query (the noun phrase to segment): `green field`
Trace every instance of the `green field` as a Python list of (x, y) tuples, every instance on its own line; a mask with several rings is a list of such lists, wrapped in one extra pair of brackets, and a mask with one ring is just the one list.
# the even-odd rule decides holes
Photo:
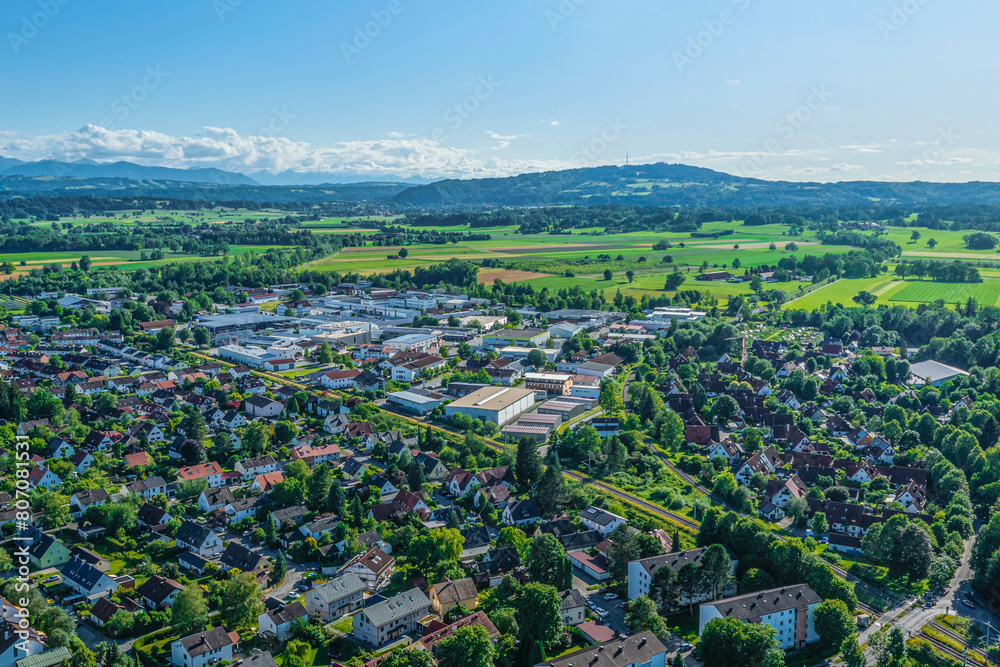
[(886, 302), (884, 294), (901, 281), (891, 276), (884, 276), (874, 278), (852, 279), (842, 279), (826, 285), (800, 298), (785, 304), (783, 308), (794, 310), (817, 310), (828, 303), (853, 307), (857, 305), (851, 299), (861, 291), (867, 291), (879, 297), (879, 302)]
[(1000, 282), (993, 281), (973, 284), (954, 284), (923, 281), (908, 281), (901, 289), (893, 291), (890, 297), (891, 301), (930, 303), (939, 300), (952, 304), (960, 302), (964, 304), (969, 298), (975, 299), (977, 303), (985, 305), (995, 305), (1000, 297)]

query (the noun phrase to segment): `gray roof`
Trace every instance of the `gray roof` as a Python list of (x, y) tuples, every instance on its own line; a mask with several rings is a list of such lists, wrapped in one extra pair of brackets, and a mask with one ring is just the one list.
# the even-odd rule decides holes
[(46, 534), (39, 529), (33, 526), (28, 526), (21, 534), (21, 539), (27, 539), (31, 541), (28, 548), (29, 554), (37, 559), (42, 557), (51, 547), (57, 541), (50, 535)]
[(235, 498), (228, 486), (220, 486), (222, 487), (209, 488), (205, 489), (202, 493), (205, 497), (207, 503), (212, 506), (223, 505), (234, 502)]
[[(666, 565), (677, 572), (685, 565), (689, 563), (700, 565), (700, 559), (708, 547), (701, 548), (681, 551), (648, 558), (637, 561), (647, 572), (651, 576), (654, 574), (655, 570), (662, 566)], [(735, 561), (734, 555), (727, 548), (730, 558)]]
[(363, 612), (374, 625), (379, 626), (385, 625), (422, 609), (425, 610), (429, 609), (430, 603), (429, 599), (420, 589), (414, 588), (409, 591), (401, 593), (368, 608)]
[(297, 618), (306, 617), (308, 613), (304, 606), (300, 602), (296, 601), (273, 610), (267, 612), (267, 615), (277, 627), (293, 621)]
[(617, 520), (620, 520), (624, 518), (602, 509), (591, 506), (580, 512), (579, 516), (583, 520), (585, 519), (603, 527), (609, 525)]
[(218, 626), (200, 633), (193, 634), (178, 640), (190, 656), (193, 657), (231, 645), (234, 643), (224, 626)]
[(211, 533), (208, 528), (189, 521), (184, 521), (175, 534), (175, 541), (199, 547), (204, 543)]
[(431, 589), (435, 591), (439, 601), (445, 603), (458, 603), (464, 600), (476, 599), (478, 595), (478, 591), (475, 582), (470, 578), (465, 578), (452, 581), (447, 579), (434, 585)]
[(223, 553), (220, 558), (220, 563), (225, 566), (237, 569), (246, 572), (251, 572), (259, 567), (262, 560), (266, 561), (266, 557), (262, 554), (255, 552), (235, 542), (230, 542)]
[(263, 651), (255, 650), (252, 654), (243, 660), (239, 667), (277, 667), (273, 657), (269, 651)]
[(559, 592), (559, 596), (561, 600), (560, 609), (561, 611), (587, 606), (587, 602), (583, 595), (576, 589), (571, 589)]
[(913, 364), (910, 368), (911, 375), (922, 379), (926, 382), (934, 382), (942, 380), (946, 380), (961, 375), (970, 375), (967, 371), (932, 360), (928, 360)]
[(315, 586), (313, 590), (317, 593), (320, 598), (327, 602), (337, 601), (353, 595), (360, 594), (366, 589), (364, 581), (356, 573), (348, 573), (343, 575), (329, 580), (322, 584)]
[(85, 590), (89, 591), (93, 589), (106, 575), (102, 572), (93, 566), (79, 558), (73, 557), (63, 569), (61, 573), (63, 577), (77, 584)]
[(820, 603), (822, 599), (806, 584), (795, 585), (772, 589), (725, 599), (712, 603), (707, 603), (701, 606), (712, 605), (724, 616), (746, 621), (753, 620), (765, 615), (791, 609), (805, 609), (807, 605)]
[(653, 656), (666, 652), (666, 648), (653, 633), (648, 631), (633, 635), (623, 640), (617, 639), (567, 654), (540, 664), (553, 667), (568, 667), (572, 665), (579, 667), (622, 667), (633, 664), (650, 664)]

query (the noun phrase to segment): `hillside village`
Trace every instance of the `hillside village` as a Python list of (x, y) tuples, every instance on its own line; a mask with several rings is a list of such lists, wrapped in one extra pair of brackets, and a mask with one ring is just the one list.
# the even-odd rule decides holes
[[(962, 463), (997, 441), (997, 422), (982, 410), (969, 371), (923, 358), (917, 348), (867, 344), (857, 329), (832, 335), (821, 326), (710, 325), (690, 307), (653, 308), (638, 320), (612, 311), (512, 309), (440, 290), (400, 292), (352, 282), (321, 296), (300, 285), (230, 289), (239, 302), (139, 324), (137, 333), (65, 327), (59, 315), (17, 315), (1, 333), (0, 437), (8, 454), (0, 511), (5, 547), (0, 567), (10, 569), (23, 542), (31, 567), (32, 621), (27, 640), (17, 634), (15, 578), (6, 581), (0, 666), (84, 665), (121, 649), (145, 667), (364, 665), (608, 665), (714, 664), (738, 642), (731, 623), (775, 629), (758, 658), (818, 659), (835, 652), (879, 611), (909, 597), (936, 604), (965, 558), (975, 519)], [(112, 315), (136, 297), (103, 292), (85, 295), (45, 294), (64, 314), (83, 308)], [(26, 517), (14, 473), (23, 467), (31, 508)], [(179, 315), (191, 300), (168, 306)], [(26, 640), (28, 660), (14, 650)]]

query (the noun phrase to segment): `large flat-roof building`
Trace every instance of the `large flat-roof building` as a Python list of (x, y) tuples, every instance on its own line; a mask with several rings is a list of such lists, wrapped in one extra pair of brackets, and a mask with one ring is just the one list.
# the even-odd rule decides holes
[(479, 419), (484, 422), (490, 422), (500, 425), (507, 424), (532, 407), (535, 402), (535, 394), (534, 390), (506, 387), (496, 387), (490, 386), (475, 391), (447, 405), (445, 409), (446, 415), (450, 417), (456, 414), (463, 414), (473, 419)]
[(539, 346), (545, 343), (551, 336), (550, 332), (539, 329), (525, 329), (521, 330), (511, 329), (502, 329), (485, 334), (484, 333), (483, 340), (484, 345), (496, 348), (511, 346), (528, 347), (530, 343)]
[(199, 317), (195, 326), (206, 328), (212, 336), (215, 343), (239, 339), (238, 335), (283, 326), (287, 326), (296, 321), (295, 318), (257, 313), (236, 313), (232, 314), (222, 314)]
[(569, 393), (573, 383), (573, 376), (568, 374), (548, 373), (526, 373), (524, 377), (525, 379), (525, 388), (537, 391), (543, 391), (550, 395), (556, 395), (561, 396)]
[(910, 368), (910, 376), (919, 384), (923, 384), (938, 387), (946, 382), (962, 376), (969, 376), (968, 372), (962, 369), (931, 360), (914, 363)]
[(646, 313), (645, 319), (633, 321), (629, 324), (638, 325), (647, 330), (655, 331), (663, 329), (667, 329), (672, 325), (674, 321), (685, 322), (691, 322), (703, 319), (707, 314), (706, 312), (696, 311), (687, 307), (661, 307)]

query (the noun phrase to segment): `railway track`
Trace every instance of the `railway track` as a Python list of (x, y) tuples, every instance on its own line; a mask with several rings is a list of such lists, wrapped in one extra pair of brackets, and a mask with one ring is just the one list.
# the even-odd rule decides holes
[[(932, 620), (929, 625), (938, 632), (959, 643), (967, 645), (969, 640), (946, 626), (936, 621)], [(985, 652), (983, 649), (975, 648), (970, 648), (970, 652), (977, 654), (985, 660), (987, 657)]]
[(665, 509), (660, 506), (632, 494), (627, 493), (607, 484), (591, 479), (584, 474), (573, 471), (564, 471), (564, 476), (581, 483), (598, 489), (607, 494), (625, 501), (683, 528), (695, 531), (699, 529), (700, 524), (688, 518)]
[[(920, 638), (930, 643), (936, 649), (940, 652), (966, 665), (971, 662), (974, 664), (988, 664), (985, 657), (977, 651), (969, 651), (965, 652), (957, 650), (948, 644), (940, 640), (930, 636), (922, 629), (920, 634)], [(977, 656), (982, 662), (970, 660), (970, 654)]]

